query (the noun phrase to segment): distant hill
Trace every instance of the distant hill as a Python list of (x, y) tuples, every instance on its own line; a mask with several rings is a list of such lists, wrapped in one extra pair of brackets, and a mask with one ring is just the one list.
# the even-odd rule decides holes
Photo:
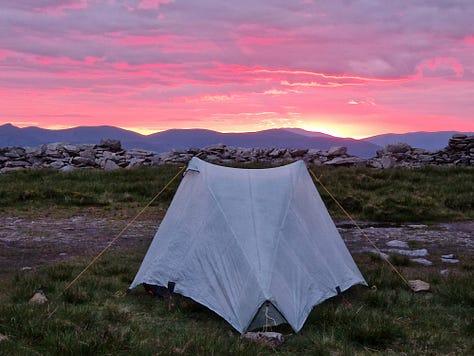
[(117, 139), (121, 141), (123, 147), (127, 149), (138, 148), (159, 152), (169, 151), (175, 149), (198, 148), (220, 143), (230, 146), (243, 147), (259, 147), (266, 148), (270, 147), (287, 148), (313, 148), (326, 150), (334, 146), (346, 146), (350, 154), (362, 157), (373, 157), (380, 147), (373, 143), (367, 141), (335, 137), (320, 133), (316, 133), (298, 129), (273, 129), (256, 132), (238, 133), (223, 133), (210, 130), (198, 129), (174, 129), (147, 135), (143, 135), (127, 130), (110, 126), (80, 127), (58, 130), (52, 130), (35, 127), (18, 128), (10, 124), (0, 125), (0, 147), (11, 146), (36, 146), (56, 142), (66, 142), (75, 144), (84, 143), (97, 143), (103, 138)]
[[(365, 138), (364, 141), (370, 142), (376, 145), (384, 147), (385, 145), (402, 142), (408, 144), (413, 147), (426, 149), (432, 151), (443, 149), (448, 145), (448, 142), (452, 135), (460, 132), (454, 131), (442, 131), (438, 132), (415, 132), (400, 134), (396, 134), (392, 133), (379, 135), (371, 137)], [(474, 135), (474, 132), (461, 132), (463, 133), (469, 135)]]

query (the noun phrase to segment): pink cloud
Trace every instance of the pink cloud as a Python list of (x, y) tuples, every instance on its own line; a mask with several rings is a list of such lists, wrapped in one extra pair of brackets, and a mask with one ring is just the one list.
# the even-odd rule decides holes
[(228, 130), (246, 130), (284, 125), (325, 128), (360, 136), (380, 130), (414, 130), (435, 127), (449, 129), (472, 130), (474, 59), (472, 50), (474, 6), (470, 0), (421, 2), (403, 1), (389, 2), (355, 1), (259, 1), (221, 2), (213, 0), (167, 1), (116, 0), (100, 1), (25, 0), (5, 2), (0, 15), (0, 118), (15, 118), (20, 122), (37, 122), (41, 125), (58, 125), (60, 115), (67, 125), (88, 123), (109, 124), (130, 127), (131, 123), (151, 129), (197, 126)]
[(174, 1), (175, 0), (141, 0), (138, 6), (139, 9), (155, 9), (159, 8), (160, 5), (170, 3)]

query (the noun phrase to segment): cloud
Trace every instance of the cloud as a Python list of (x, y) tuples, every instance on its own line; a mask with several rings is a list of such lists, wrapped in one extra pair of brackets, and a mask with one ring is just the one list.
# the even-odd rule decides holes
[[(444, 115), (454, 112), (472, 126), (472, 90), (474, 78), (474, 55), (472, 50), (474, 34), (474, 5), (471, 0), (441, 1), (374, 1), (370, 0), (298, 1), (275, 0), (227, 2), (212, 0), (22, 0), (4, 2), (0, 16), (0, 91), (9, 98), (0, 110), (0, 117), (20, 113), (46, 113), (45, 108), (59, 107), (71, 113), (70, 107), (78, 107), (85, 112), (77, 112), (103, 121), (117, 116), (126, 122), (126, 115), (147, 117), (143, 124), (150, 128), (156, 120), (162, 126), (186, 118), (205, 123), (206, 117), (215, 120), (218, 112), (229, 127), (232, 117), (236, 118), (235, 125), (241, 125), (239, 112), (274, 113), (268, 120), (287, 119), (295, 111), (308, 120), (331, 116), (351, 122), (347, 117), (354, 115), (367, 125), (404, 112), (409, 108), (419, 114)], [(34, 93), (33, 108), (21, 103), (23, 93)], [(244, 125), (263, 123), (260, 115), (247, 115)], [(450, 107), (446, 102), (457, 102), (457, 108)]]

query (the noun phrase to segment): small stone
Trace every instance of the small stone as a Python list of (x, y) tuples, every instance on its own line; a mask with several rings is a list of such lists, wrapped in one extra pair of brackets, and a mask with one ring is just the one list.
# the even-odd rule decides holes
[(423, 224), (410, 224), (406, 226), (412, 229), (422, 229), (427, 227), (427, 225)]
[(388, 241), (386, 244), (387, 246), (392, 247), (403, 248), (407, 248), (409, 247), (407, 243), (407, 242), (402, 241), (398, 240), (391, 240), (393, 241)]
[(440, 271), (440, 275), (444, 277), (447, 277), (449, 275), (449, 271), (448, 269), (444, 269)]
[(45, 294), (42, 290), (38, 290), (29, 301), (30, 304), (43, 304), (48, 303), (48, 300)]
[(410, 286), (414, 292), (429, 291), (430, 289), (430, 284), (421, 280), (410, 280), (408, 281), (410, 285)]
[(246, 339), (248, 339), (259, 344), (265, 345), (267, 346), (276, 347), (282, 345), (284, 342), (284, 338), (283, 334), (276, 332), (248, 332), (242, 335), (242, 337)]
[(447, 263), (456, 264), (460, 262), (458, 259), (448, 258), (450, 259), (446, 258), (441, 258), (441, 260), (443, 263)]
[(455, 255), (454, 257), (454, 254), (445, 254), (447, 255), (442, 255), (441, 258), (446, 259), (454, 259)]
[(412, 250), (392, 249), (388, 249), (388, 252), (393, 253), (399, 254), (407, 256), (416, 257), (423, 257), (429, 255), (428, 251), (425, 249)]
[(33, 269), (33, 268), (29, 266), (24, 266), (26, 267), (22, 267), (21, 270), (22, 271), (29, 271)]
[(412, 258), (414, 259), (410, 259), (410, 261), (427, 266), (429, 266), (433, 265), (433, 262), (430, 261), (424, 258)]
[(7, 335), (1, 334), (0, 335), (0, 342), (6, 341), (10, 339), (9, 338)]
[(75, 167), (71, 165), (67, 165), (65, 166), (61, 168), (60, 167), (60, 171), (65, 172), (70, 172), (76, 170), (76, 167)]

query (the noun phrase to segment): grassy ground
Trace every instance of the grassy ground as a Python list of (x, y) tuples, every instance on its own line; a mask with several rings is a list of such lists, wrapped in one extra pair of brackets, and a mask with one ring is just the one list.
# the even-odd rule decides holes
[[(3, 280), (0, 290), (0, 355), (18, 355), (149, 354), (282, 354), (345, 355), (378, 353), (389, 354), (428, 355), (447, 354), (474, 355), (474, 262), (463, 263), (446, 277), (441, 277), (439, 271), (426, 267), (416, 267), (401, 258), (395, 261), (407, 278), (417, 277), (431, 283), (432, 292), (414, 295), (383, 262), (367, 255), (354, 256), (370, 287), (354, 287), (342, 297), (333, 298), (314, 308), (301, 332), (295, 335), (285, 327), (278, 329), (288, 336), (284, 345), (276, 350), (244, 340), (222, 319), (207, 309), (189, 300), (178, 301), (176, 308), (169, 312), (167, 302), (147, 296), (139, 287), (128, 295), (124, 293), (136, 272), (146, 250), (129, 250), (109, 252), (67, 291), (66, 286), (89, 261), (76, 260), (19, 273)], [(315, 167), (313, 171), (355, 219), (394, 222), (413, 222), (474, 220), (474, 170), (470, 168), (429, 168), (417, 170), (377, 170)], [(8, 216), (35, 215), (65, 216), (87, 210), (103, 216), (130, 216), (129, 211), (138, 211), (179, 171), (179, 167), (167, 166), (156, 168), (109, 172), (86, 170), (66, 174), (45, 170), (0, 175), (0, 213)], [(27, 302), (37, 288), (42, 288), (50, 300), (47, 305), (32, 305)], [(178, 180), (152, 205), (156, 208), (168, 205), (177, 186)], [(345, 218), (325, 191), (318, 187), (334, 218)]]
[[(79, 355), (90, 354), (113, 355), (131, 353), (139, 355), (164, 354), (204, 354), (208, 355), (247, 354), (307, 354), (316, 355), (339, 354), (344, 355), (380, 353), (386, 354), (433, 355), (444, 354), (469, 355), (474, 352), (474, 267), (467, 265), (445, 278), (427, 268), (421, 277), (432, 284), (432, 294), (415, 294), (409, 291), (397, 276), (387, 268), (384, 262), (365, 256), (354, 256), (371, 287), (354, 287), (342, 297), (333, 298), (314, 308), (301, 332), (295, 335), (285, 327), (277, 330), (286, 334), (286, 342), (276, 350), (244, 340), (222, 319), (209, 310), (190, 300), (178, 300), (176, 308), (168, 312), (168, 302), (146, 295), (140, 287), (128, 295), (124, 293), (137, 269), (144, 251), (108, 254), (79, 281), (66, 291), (66, 284), (77, 275), (85, 263), (80, 261), (45, 267), (35, 272), (18, 274), (4, 284), (0, 296), (0, 333), (5, 339), (0, 342), (0, 355)], [(51, 301), (45, 305), (32, 305), (27, 302), (34, 291), (41, 286)], [(421, 271), (400, 266), (407, 277), (414, 273), (419, 279)]]
[[(417, 222), (467, 220), (474, 220), (474, 168), (430, 167), (414, 170), (399, 169), (381, 170), (362, 168), (349, 168), (311, 167), (318, 178), (353, 217), (360, 220), (398, 222)], [(87, 207), (100, 209), (104, 214), (128, 208), (132, 209), (143, 207), (181, 168), (173, 165), (163, 167), (108, 172), (93, 170), (82, 170), (66, 173), (49, 170), (24, 171), (0, 175), (0, 213), (29, 213), (37, 211), (41, 215), (47, 209), (52, 207), (54, 212), (59, 213), (65, 208), (64, 213), (68, 214), (71, 210)], [(319, 183), (318, 188), (333, 217), (337, 219), (347, 219)], [(180, 180), (180, 176), (160, 197), (155, 204), (167, 207)]]

